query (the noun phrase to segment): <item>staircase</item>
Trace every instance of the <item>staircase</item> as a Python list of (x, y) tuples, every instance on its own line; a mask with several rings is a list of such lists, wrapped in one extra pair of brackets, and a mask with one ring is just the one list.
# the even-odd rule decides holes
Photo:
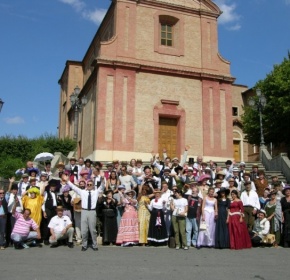
[[(281, 171), (276, 171), (266, 170), (263, 164), (259, 161), (254, 161), (256, 162), (246, 162), (246, 171), (251, 172), (252, 170), (252, 165), (258, 165), (258, 170), (262, 170), (265, 172), (266, 178), (269, 180), (267, 181), (271, 181), (271, 177), (275, 175), (276, 176), (277, 176), (279, 181), (281, 181), (285, 183), (287, 182), (286, 178)], [(217, 162), (218, 166), (225, 168), (225, 166), (224, 162)], [(234, 166), (239, 167), (239, 163), (238, 163)]]

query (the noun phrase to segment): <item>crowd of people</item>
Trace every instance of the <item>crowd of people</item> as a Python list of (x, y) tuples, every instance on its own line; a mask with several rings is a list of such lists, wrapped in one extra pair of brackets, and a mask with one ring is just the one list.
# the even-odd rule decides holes
[(73, 248), (76, 244), (81, 245), (81, 250), (85, 251), (90, 247), (97, 252), (99, 244), (123, 246), (168, 246), (172, 248), (187, 250), (191, 247), (201, 248), (205, 247), (239, 249), (245, 249), (255, 246), (290, 247), (290, 186), (278, 180), (277, 176), (266, 178), (265, 173), (256, 165), (251, 166), (251, 171), (246, 171), (246, 164), (242, 162), (238, 163), (227, 160), (223, 169), (212, 161), (204, 163), (202, 155), (197, 157), (196, 162), (191, 157), (186, 163), (187, 148), (181, 160), (167, 157), (165, 150), (162, 158), (155, 154), (149, 165), (144, 165), (141, 159), (133, 159), (129, 162), (116, 160), (103, 166), (101, 162), (93, 162), (89, 159), (71, 157), (67, 165), (59, 161), (56, 172), (51, 172), (51, 163), (47, 162), (43, 171), (34, 167), (31, 161), (27, 161), (27, 166), (16, 171), (16, 175), (22, 177), (18, 183), (14, 177), (10, 179), (8, 190), (0, 189), (0, 250), (13, 245), (15, 249), (19, 249), (47, 245), (53, 248), (63, 245)]

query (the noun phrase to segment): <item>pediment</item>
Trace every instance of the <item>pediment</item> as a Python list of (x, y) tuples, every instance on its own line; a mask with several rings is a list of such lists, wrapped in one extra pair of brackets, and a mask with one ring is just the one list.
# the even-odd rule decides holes
[(218, 6), (213, 2), (210, 0), (156, 0), (156, 2), (163, 2), (161, 3), (171, 4), (182, 7), (187, 8), (198, 10), (201, 10), (210, 12), (220, 14), (222, 13)]

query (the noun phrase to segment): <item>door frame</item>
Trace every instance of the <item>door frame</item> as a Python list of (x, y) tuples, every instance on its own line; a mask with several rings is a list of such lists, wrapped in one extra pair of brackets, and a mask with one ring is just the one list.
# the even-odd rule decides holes
[(239, 141), (240, 145), (240, 162), (244, 161), (244, 153), (243, 140), (243, 136), (240, 131), (236, 130), (233, 130), (233, 132), (237, 132), (235, 133), (239, 134), (240, 137), (239, 138), (235, 137), (233, 137), (233, 148), (234, 146), (234, 141)]

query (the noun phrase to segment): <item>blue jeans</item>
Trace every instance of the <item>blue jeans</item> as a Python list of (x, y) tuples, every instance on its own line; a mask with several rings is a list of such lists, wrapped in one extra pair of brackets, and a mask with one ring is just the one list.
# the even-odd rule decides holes
[(15, 242), (21, 242), (25, 241), (29, 239), (37, 239), (37, 232), (35, 231), (30, 231), (28, 235), (26, 236), (21, 235), (16, 233), (12, 233), (11, 235), (11, 239)]
[[(191, 244), (196, 247), (198, 235), (198, 224), (196, 218), (188, 218), (187, 216), (186, 221), (186, 230), (187, 246), (190, 246)], [(193, 231), (193, 235), (192, 233)]]

